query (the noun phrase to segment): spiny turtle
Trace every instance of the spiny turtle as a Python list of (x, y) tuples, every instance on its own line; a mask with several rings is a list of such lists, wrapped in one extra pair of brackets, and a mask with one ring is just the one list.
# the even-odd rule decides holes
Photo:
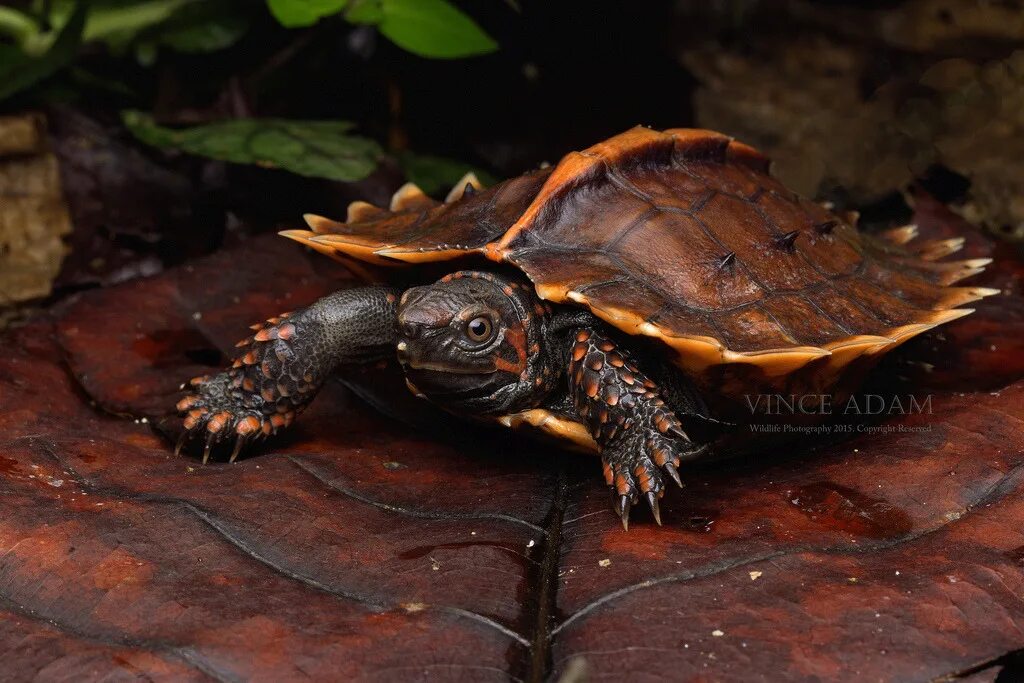
[[(980, 271), (989, 259), (937, 262), (960, 247), (963, 239), (933, 241), (911, 248), (912, 225), (875, 237), (858, 232), (852, 220), (791, 192), (768, 174), (769, 161), (754, 149), (715, 132), (693, 129), (651, 130), (639, 126), (544, 168), (483, 189), (473, 177), (464, 178), (442, 204), (408, 183), (395, 194), (387, 210), (356, 201), (343, 223), (307, 214), (308, 230), (288, 230), (281, 234), (354, 266), (379, 283), (331, 294), (308, 307), (256, 325), (230, 370), (190, 381), (192, 393), (178, 403), (186, 428), (178, 447), (192, 435), (205, 435), (205, 460), (214, 444), (234, 438), (233, 461), (244, 445), (288, 427), (332, 374), (396, 359), (412, 392), (453, 414), (515, 426), (527, 425), (600, 454), (616, 512), (627, 525), (630, 507), (643, 497), (660, 525), (658, 499), (664, 494), (664, 474), (681, 485), (678, 467), (704, 452), (707, 440), (692, 438), (694, 424), (713, 422), (704, 398), (738, 398), (747, 392), (828, 390), (855, 382), (864, 367), (914, 335), (972, 312), (959, 306), (996, 292), (986, 288), (949, 286)], [(435, 281), (441, 263), (449, 273)]]

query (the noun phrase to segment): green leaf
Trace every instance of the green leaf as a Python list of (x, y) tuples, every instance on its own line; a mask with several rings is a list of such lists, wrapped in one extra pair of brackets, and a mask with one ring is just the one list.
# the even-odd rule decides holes
[(249, 18), (241, 7), (229, 2), (209, 1), (183, 7), (156, 29), (161, 44), (167, 45), (178, 51), (188, 53), (199, 53), (210, 52), (226, 48), (235, 43), (245, 34), (249, 27)]
[(129, 3), (122, 2), (98, 3), (86, 26), (84, 38), (85, 42), (102, 41), (114, 48), (121, 48), (130, 43), (139, 33), (164, 21), (173, 15), (175, 11), (196, 0), (149, 0)]
[(437, 195), (446, 193), (468, 172), (472, 171), (485, 186), (493, 185), (496, 181), (492, 176), (466, 163), (444, 157), (416, 154), (408, 151), (397, 154), (397, 160), (408, 180), (416, 184), (428, 195)]
[(382, 9), (380, 0), (352, 0), (345, 10), (345, 20), (351, 23), (359, 24), (378, 25), (384, 18), (384, 14)]
[[(114, 49), (124, 48), (142, 31), (157, 25), (171, 17), (175, 12), (189, 4), (199, 4), (199, 0), (93, 0), (89, 3), (90, 13), (83, 35), (84, 42), (103, 42)], [(52, 4), (51, 22), (57, 26), (62, 24), (67, 14), (70, 3), (66, 0), (58, 0)]]
[[(112, 50), (122, 51), (144, 31), (165, 21), (181, 8), (191, 4), (200, 4), (199, 0), (86, 0), (90, 12), (81, 38), (84, 43), (103, 42)], [(39, 54), (47, 49), (55, 38), (55, 32), (61, 30), (68, 21), (76, 4), (73, 0), (53, 0), (49, 16), (53, 31), (30, 36), (21, 46), (30, 54)], [(37, 2), (33, 5), (37, 11), (42, 11), (42, 3)]]
[(0, 100), (8, 97), (46, 78), (73, 61), (77, 54), (82, 41), (82, 35), (88, 13), (87, 3), (83, 1), (77, 4), (69, 19), (51, 46), (42, 56), (33, 58), (25, 55), (12, 55), (0, 63)]
[(269, 10), (279, 23), (288, 28), (306, 27), (315, 24), (320, 18), (339, 13), (350, 0), (266, 0)]
[(161, 43), (165, 44), (180, 52), (189, 53), (199, 53), (210, 52), (227, 48), (239, 40), (248, 29), (249, 25), (245, 17), (226, 17), (222, 20), (209, 22), (191, 27), (167, 32), (161, 38)]
[(30, 16), (13, 8), (0, 6), (0, 34), (8, 36), (24, 47), (25, 43), (38, 33), (40, 29), (36, 21)]
[(173, 129), (157, 125), (147, 113), (127, 111), (121, 115), (125, 125), (139, 139), (154, 146), (176, 149), (192, 154), (242, 164), (254, 164), (270, 168), (278, 168), (301, 175), (349, 182), (363, 179), (375, 169), (382, 155), (380, 146), (374, 140), (347, 134), (354, 125), (343, 121), (306, 121), (275, 119), (241, 119), (184, 129)]
[(382, 34), (403, 49), (423, 57), (450, 59), (490, 53), (497, 49), (498, 44), (468, 16), (445, 0), (379, 0), (382, 17), (378, 26)]

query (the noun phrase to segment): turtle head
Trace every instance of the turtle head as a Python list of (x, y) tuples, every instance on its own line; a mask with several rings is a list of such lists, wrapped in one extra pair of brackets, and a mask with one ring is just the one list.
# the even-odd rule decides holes
[(397, 313), (398, 338), (397, 353), (412, 389), (452, 412), (472, 414), (498, 414), (534, 404), (548, 391), (556, 373), (546, 365), (548, 361), (542, 347), (548, 309), (536, 298), (532, 285), (522, 280), (479, 271), (462, 271), (447, 276), (433, 284), (409, 289), (402, 296)]

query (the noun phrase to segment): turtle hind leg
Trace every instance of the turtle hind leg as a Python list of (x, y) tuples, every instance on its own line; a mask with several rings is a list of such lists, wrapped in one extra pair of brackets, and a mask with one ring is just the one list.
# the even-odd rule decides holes
[(569, 381), (576, 412), (590, 426), (592, 435), (600, 447), (606, 481), (613, 491), (613, 507), (627, 530), (630, 508), (643, 498), (651, 510), (656, 522), (661, 524), (658, 500), (664, 495), (666, 475), (682, 487), (678, 471), (680, 462), (696, 458), (705, 448), (690, 441), (679, 420), (663, 399), (656, 384), (635, 365), (629, 353), (592, 327), (584, 327), (575, 334), (570, 351)]
[(223, 442), (234, 440), (231, 462), (248, 445), (290, 426), (298, 414), (312, 401), (325, 381), (339, 368), (365, 366), (393, 356), (396, 339), (395, 320), (398, 291), (376, 286), (341, 291), (323, 298), (308, 307), (253, 326), (255, 333), (238, 344), (239, 354), (230, 368), (212, 377), (198, 377), (188, 383), (189, 393), (176, 406), (183, 415), (183, 431), (176, 448), (176, 453), (190, 440), (204, 440), (203, 461), (207, 461), (213, 448)]

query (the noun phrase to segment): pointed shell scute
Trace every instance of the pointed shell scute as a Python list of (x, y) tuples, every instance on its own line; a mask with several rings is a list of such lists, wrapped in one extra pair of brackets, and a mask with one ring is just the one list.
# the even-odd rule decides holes
[(385, 210), (364, 201), (355, 201), (350, 203), (347, 210), (346, 223), (357, 223), (370, 221), (380, 217), (386, 213)]
[(483, 189), (483, 185), (479, 180), (474, 172), (467, 172), (464, 176), (457, 181), (445, 199), (445, 203), (452, 203), (462, 198), (466, 193), (467, 187), (475, 190), (479, 190)]
[(392, 197), (390, 204), (390, 211), (394, 212), (414, 210), (428, 209), (438, 205), (439, 203), (427, 196), (418, 186), (410, 182), (398, 189)]

